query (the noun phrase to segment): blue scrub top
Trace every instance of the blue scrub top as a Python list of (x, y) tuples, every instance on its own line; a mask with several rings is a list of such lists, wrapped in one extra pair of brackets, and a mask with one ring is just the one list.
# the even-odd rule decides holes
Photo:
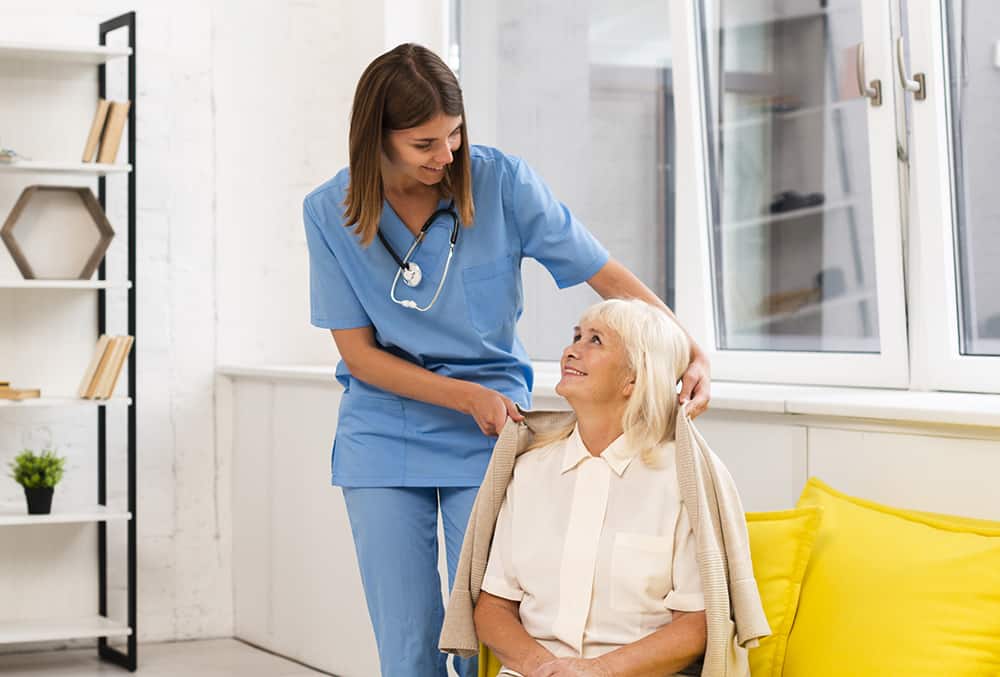
[[(524, 307), (520, 267), (523, 257), (533, 257), (546, 267), (561, 289), (590, 279), (608, 261), (608, 253), (522, 160), (485, 146), (470, 147), (475, 221), (471, 227), (461, 227), (448, 275), (436, 304), (427, 313), (405, 308), (390, 300), (390, 288), (399, 267), (377, 239), (365, 249), (352, 229), (343, 227), (344, 202), (350, 174), (347, 168), (305, 197), (304, 218), (310, 261), (311, 324), (332, 330), (374, 326), (376, 343), (390, 353), (440, 375), (477, 382), (529, 408), (533, 374), (529, 358), (514, 329)], [(483, 435), (471, 415), (396, 395), (352, 377), (343, 360), (336, 369), (337, 380), (344, 386), (332, 459), (332, 484), (348, 487), (427, 486), (479, 486), (496, 439)], [(435, 293), (447, 257), (452, 221), (448, 215), (438, 217), (412, 259), (422, 268), (423, 280), (415, 289), (398, 283), (397, 299), (413, 299), (423, 308)], [(385, 201), (380, 224), (380, 230), (401, 257), (415, 238)]]

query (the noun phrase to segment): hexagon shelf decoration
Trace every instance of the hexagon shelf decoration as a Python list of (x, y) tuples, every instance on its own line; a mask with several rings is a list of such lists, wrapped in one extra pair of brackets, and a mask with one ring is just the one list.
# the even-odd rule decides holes
[(24, 279), (73, 279), (90, 280), (105, 254), (115, 233), (93, 192), (87, 187), (35, 185), (24, 189), (0, 230), (0, 236)]

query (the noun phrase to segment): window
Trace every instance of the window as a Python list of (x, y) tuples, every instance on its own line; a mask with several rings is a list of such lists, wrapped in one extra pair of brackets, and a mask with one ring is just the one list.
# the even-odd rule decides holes
[(960, 352), (964, 355), (1000, 355), (1000, 210), (997, 198), (996, 163), (1000, 155), (1000, 133), (996, 126), (996, 114), (1000, 104), (1000, 7), (988, 0), (963, 0), (951, 3), (947, 34), (950, 63), (950, 91), (953, 157), (955, 237), (957, 250)]
[[(461, 74), (472, 139), (524, 158), (573, 212), (610, 251), (670, 304), (673, 300), (673, 96), (668, 5), (661, 0), (624, 4), (601, 0), (582, 5), (571, 1), (533, 0), (522, 3), (497, 3), (478, 0), (460, 3), (461, 33)], [(559, 292), (547, 272), (533, 261), (524, 261), (523, 274), (527, 292), (519, 333), (532, 359), (557, 360), (581, 311), (598, 298), (586, 285)]]
[[(878, 3), (792, 0), (761, 3), (716, 0), (694, 3), (676, 0), (676, 22), (689, 21), (690, 31), (676, 30), (675, 65), (691, 77), (679, 95), (698, 100), (698, 109), (678, 113), (678, 138), (689, 133), (704, 140), (688, 157), (679, 158), (679, 174), (705, 183), (703, 190), (679, 191), (678, 250), (696, 254), (680, 276), (689, 286), (679, 285), (678, 312), (712, 358), (715, 377), (724, 379), (836, 385), (906, 386), (907, 359), (892, 65), (887, 48), (890, 12)], [(866, 90), (881, 79), (879, 99), (864, 95), (859, 85), (859, 59)], [(681, 193), (699, 195), (700, 203), (680, 211)]]
[[(994, 119), (1000, 103), (1000, 7), (990, 0), (894, 0), (886, 3), (855, 0), (664, 0), (619, 4), (596, 0), (582, 14), (574, 3), (534, 0), (514, 6), (479, 1), (462, 3), (463, 81), (474, 137), (525, 157), (612, 252), (674, 306), (684, 325), (710, 355), (716, 380), (1000, 392), (1000, 201), (993, 197), (1000, 138)], [(534, 360), (555, 359), (565, 339), (559, 334), (594, 297), (586, 289), (558, 293), (545, 272), (526, 264), (527, 301), (520, 332)]]
[(717, 102), (708, 125), (714, 143), (716, 200), (712, 229), (713, 273), (719, 349), (879, 353), (871, 181), (868, 160), (867, 99), (861, 97), (853, 80), (839, 71), (844, 51), (862, 41), (862, 19), (859, 7), (817, 9), (786, 15), (748, 14), (746, 2), (724, 0), (719, 6), (721, 22), (707, 35), (722, 67), (710, 73), (711, 100)]
[(995, 164), (1000, 145), (995, 119), (1000, 96), (1000, 7), (987, 0), (964, 0), (944, 3), (937, 0), (908, 0), (903, 3), (905, 37), (910, 49), (910, 75), (921, 74), (927, 83), (927, 97), (921, 101), (915, 98), (910, 106), (912, 133), (910, 157), (911, 211), (911, 338), (916, 353), (912, 373), (917, 386), (937, 389), (1000, 392), (1000, 268), (1000, 212), (995, 194)]

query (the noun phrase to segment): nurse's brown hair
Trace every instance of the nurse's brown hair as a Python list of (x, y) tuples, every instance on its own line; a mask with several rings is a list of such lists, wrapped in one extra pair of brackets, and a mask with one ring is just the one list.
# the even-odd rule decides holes
[(453, 199), (460, 221), (466, 226), (471, 225), (474, 218), (469, 145), (462, 93), (456, 76), (436, 54), (421, 45), (405, 43), (378, 57), (364, 71), (357, 86), (352, 109), (349, 137), (350, 180), (345, 201), (345, 227), (353, 226), (363, 246), (368, 246), (375, 238), (382, 211), (384, 189), (381, 172), (381, 157), (388, 132), (416, 127), (441, 114), (462, 117), (461, 144), (439, 185), (443, 198)]

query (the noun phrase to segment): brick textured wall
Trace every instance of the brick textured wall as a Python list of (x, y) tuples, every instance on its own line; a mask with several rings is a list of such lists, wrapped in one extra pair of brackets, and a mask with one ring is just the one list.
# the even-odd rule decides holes
[[(99, 22), (134, 8), (138, 16), (138, 204), (139, 512), (140, 640), (163, 640), (230, 635), (233, 631), (231, 532), (231, 447), (217, 443), (215, 369), (220, 362), (334, 362), (330, 335), (308, 326), (307, 257), (301, 222), (301, 197), (346, 164), (347, 123), (354, 84), (363, 66), (385, 46), (384, 5), (337, 0), (288, 3), (271, 0), (88, 2), (11, 0), (0, 7), (0, 41), (95, 44)], [(91, 293), (0, 291), (0, 376), (53, 394), (73, 391), (94, 346), (96, 305)], [(40, 528), (0, 529), (0, 580), (0, 620), (35, 614), (93, 613), (96, 590), (93, 525), (44, 531)], [(0, 64), (0, 142), (37, 159), (78, 159), (93, 111), (97, 88), (95, 69)], [(0, 464), (23, 447), (53, 445), (69, 458), (69, 472), (55, 499), (65, 505), (92, 503), (96, 494), (96, 418), (90, 410), (38, 409), (30, 411), (0, 410)], [(110, 499), (124, 504), (124, 408), (109, 411)], [(109, 179), (109, 216), (119, 234), (109, 255), (109, 276), (123, 275), (125, 244), (124, 178)], [(124, 527), (112, 527), (112, 611), (124, 615)], [(60, 182), (58, 177), (3, 176), (0, 182), (0, 215), (5, 215), (24, 186), (33, 181)], [(123, 333), (124, 294), (109, 292), (110, 331)], [(125, 98), (122, 63), (109, 65), (110, 97)], [(0, 477), (0, 502), (23, 502), (19, 486)], [(20, 277), (6, 253), (0, 250), (0, 278)]]

